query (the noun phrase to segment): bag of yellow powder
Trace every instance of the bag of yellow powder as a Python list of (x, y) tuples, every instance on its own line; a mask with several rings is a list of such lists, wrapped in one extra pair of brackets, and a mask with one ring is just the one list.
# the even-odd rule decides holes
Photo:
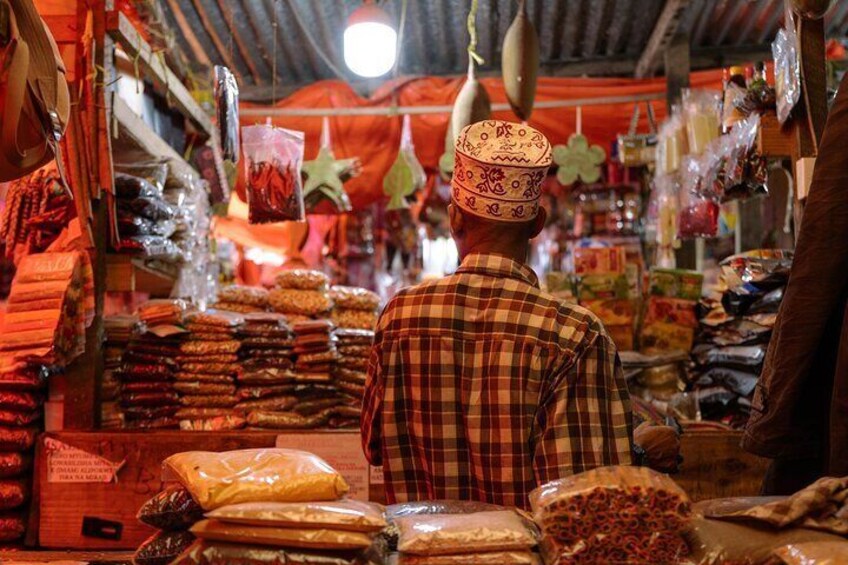
[(301, 528), (305, 527), (326, 528), (362, 532), (378, 532), (387, 526), (382, 507), (375, 504), (352, 500), (342, 500), (334, 502), (270, 503), (262, 502), (237, 504), (226, 506), (205, 514), (209, 518), (224, 522), (259, 526)]
[(323, 460), (313, 454), (296, 450), (267, 448), (242, 450), (219, 453), (211, 452), (186, 452), (173, 455), (163, 462), (166, 478), (170, 474), (187, 489), (204, 510), (208, 511), (231, 504), (250, 502), (296, 502), (337, 500), (347, 493), (349, 487), (341, 475)]
[(323, 529), (313, 529), (277, 528), (225, 523), (214, 520), (203, 520), (192, 527), (191, 532), (200, 539), (213, 541), (252, 545), (292, 548), (335, 550), (364, 549), (371, 545), (373, 539), (368, 534), (341, 530)]

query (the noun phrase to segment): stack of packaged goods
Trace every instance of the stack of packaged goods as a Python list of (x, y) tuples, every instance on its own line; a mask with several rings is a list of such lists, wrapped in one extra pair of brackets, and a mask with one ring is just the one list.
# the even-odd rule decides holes
[(185, 331), (182, 326), (187, 305), (183, 300), (150, 300), (138, 308), (138, 316), (142, 325), (139, 332), (132, 337), (123, 355), (120, 370), (113, 373), (121, 384), (120, 402), (125, 426), (131, 428), (168, 428), (177, 427), (176, 414), (180, 407), (173, 380), (178, 370), (177, 359)]
[(120, 384), (118, 377), (124, 353), (133, 335), (138, 330), (139, 318), (134, 315), (113, 315), (104, 317), (105, 346), (104, 353), (104, 369), (100, 395), (101, 403), (101, 427), (109, 429), (123, 427), (123, 422), (119, 405), (120, 393)]
[(239, 370), (239, 351), (241, 347), (239, 331), (244, 323), (244, 317), (238, 313), (209, 310), (205, 312), (194, 312), (187, 317), (186, 328), (188, 332), (186, 339), (182, 341), (177, 359), (179, 370), (175, 375), (174, 387), (179, 396), (178, 400), (180, 407), (176, 414), (181, 430), (209, 430), (236, 429), (244, 426), (245, 420), (235, 414), (234, 409), (239, 399), (236, 393), (236, 376)]
[(634, 350), (634, 333), (637, 305), (631, 294), (631, 286), (626, 273), (626, 256), (624, 247), (588, 247), (574, 249), (574, 265), (577, 278), (577, 293), (579, 304), (594, 313), (603, 323), (619, 350)]
[(690, 271), (671, 269), (652, 268), (650, 272), (648, 296), (645, 308), (641, 334), (641, 351), (648, 354), (661, 354), (677, 351), (687, 352), (691, 350), (698, 325), (696, 311), (701, 295), (704, 275)]
[(276, 278), (276, 286), (269, 294), (269, 302), (274, 311), (286, 315), (290, 323), (319, 318), (326, 318), (333, 307), (333, 303), (327, 291), (329, 279), (325, 274), (318, 271), (304, 270), (292, 270), (280, 273)]
[(173, 455), (164, 462), (166, 472), (174, 476), (206, 513), (206, 519), (196, 523), (190, 531), (199, 539), (172, 563), (180, 565), (207, 565), (225, 563), (252, 563), (256, 565), (290, 563), (336, 565), (362, 565), (374, 562), (368, 555), (376, 534), (386, 526), (381, 506), (343, 499), (349, 488), (341, 475), (321, 459), (309, 453), (283, 449), (253, 449), (223, 453), (191, 452)]
[(539, 541), (535, 526), (512, 509), (503, 508), (467, 513), (416, 513), (392, 518), (397, 532), (398, 565), (468, 565), (497, 563), (501, 565), (534, 565), (539, 563), (539, 558), (533, 551)]
[(137, 516), (139, 521), (158, 530), (139, 547), (133, 557), (133, 565), (166, 565), (174, 560), (197, 539), (188, 531), (192, 526), (203, 518), (203, 509), (192, 497), (188, 490), (181, 486), (172, 486), (152, 497), (139, 510)]
[(531, 493), (530, 500), (536, 522), (542, 529), (541, 549), (546, 563), (568, 564), (629, 563), (679, 563), (688, 555), (689, 549), (683, 535), (689, 529), (692, 514), (690, 502), (685, 492), (669, 478), (644, 467), (602, 467), (543, 485)]
[(379, 304), (379, 296), (375, 293), (363, 288), (344, 286), (333, 286), (330, 290), (330, 297), (334, 304), (331, 318), (337, 327), (346, 328), (372, 330), (376, 327)]
[(118, 240), (118, 251), (125, 254), (139, 255), (151, 259), (159, 259), (172, 262), (181, 261), (183, 254), (172, 238), (176, 229), (175, 217), (178, 210), (164, 199), (164, 188), (168, 173), (168, 165), (162, 162), (133, 164), (115, 164), (115, 185)]
[(242, 343), (241, 355), (242, 359), (237, 378), (239, 402), (236, 406), (236, 410), (251, 420), (250, 414), (255, 411), (266, 412), (287, 412), (294, 406), (297, 400), (294, 395), (295, 381), (293, 354), (294, 340), (285, 316), (274, 312), (244, 314), (244, 324), (239, 332)]
[(694, 366), (689, 378), (697, 397), (701, 417), (706, 420), (717, 421), (732, 427), (742, 427), (747, 421), (754, 389), (757, 383), (791, 267), (792, 252), (783, 250), (755, 250), (727, 258), (720, 263), (722, 289), (719, 296), (702, 299), (699, 332), (692, 353)]
[(210, 306), (214, 309), (240, 313), (244, 314), (264, 312), (268, 310), (269, 304), (269, 294), (267, 290), (263, 288), (238, 285), (232, 285), (220, 289), (218, 293), (217, 301)]
[(374, 332), (370, 330), (356, 329), (340, 329), (335, 330), (335, 335), (338, 340), (338, 350), (341, 356), (333, 373), (335, 385), (346, 409), (347, 417), (338, 412), (330, 421), (331, 427), (343, 428), (348, 427), (358, 428), (365, 383), (367, 378), (367, 368), (374, 337)]

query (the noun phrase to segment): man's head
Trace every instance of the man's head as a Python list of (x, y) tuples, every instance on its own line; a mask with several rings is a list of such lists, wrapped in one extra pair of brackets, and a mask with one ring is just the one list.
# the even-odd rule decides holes
[(544, 226), (547, 212), (540, 207), (541, 185), (551, 164), (551, 147), (544, 135), (529, 126), (496, 120), (488, 120), (469, 125), (461, 131), (456, 141), (455, 166), (452, 182), (450, 211), (451, 229), (461, 257), (473, 252), (502, 254), (521, 260), (526, 258), (529, 240), (536, 236)]

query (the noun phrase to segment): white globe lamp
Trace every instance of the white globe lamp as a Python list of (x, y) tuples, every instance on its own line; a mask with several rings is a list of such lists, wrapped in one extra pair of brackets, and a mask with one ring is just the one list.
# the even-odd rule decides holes
[(360, 76), (367, 77), (377, 77), (388, 73), (394, 66), (397, 53), (397, 34), (388, 15), (371, 0), (365, 0), (362, 6), (358, 8), (349, 16), (344, 34), (344, 55), (345, 63), (351, 71)]

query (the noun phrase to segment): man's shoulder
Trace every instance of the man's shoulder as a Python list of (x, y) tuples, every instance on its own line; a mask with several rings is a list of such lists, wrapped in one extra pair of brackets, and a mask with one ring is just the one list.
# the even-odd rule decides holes
[(574, 349), (579, 349), (588, 342), (593, 342), (598, 336), (607, 335), (604, 327), (599, 318), (591, 311), (577, 304), (570, 302), (539, 289), (535, 289), (540, 304), (549, 311), (551, 315), (544, 317), (551, 332), (558, 334), (561, 345)]

